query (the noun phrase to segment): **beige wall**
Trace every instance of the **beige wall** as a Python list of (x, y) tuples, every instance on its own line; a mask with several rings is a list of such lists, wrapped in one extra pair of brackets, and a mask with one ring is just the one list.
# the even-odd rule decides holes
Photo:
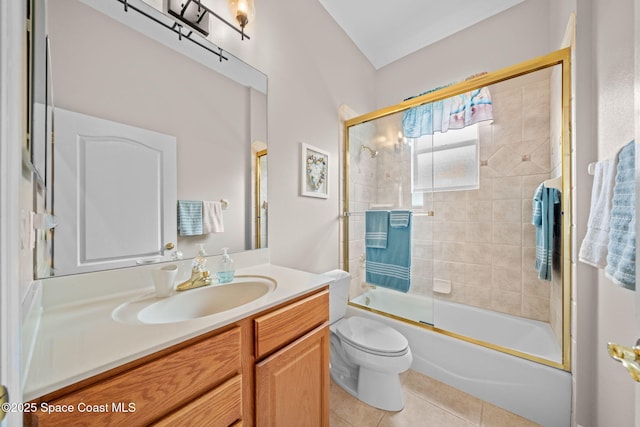
[[(397, 103), (408, 97), (424, 92), (432, 88), (462, 80), (479, 72), (496, 70), (548, 53), (556, 48), (549, 45), (549, 1), (527, 0), (499, 14), (444, 39), (413, 54), (401, 59), (382, 68), (376, 73), (376, 106), (380, 108)], [(566, 19), (561, 25), (566, 25)]]
[[(256, 25), (248, 30), (252, 38), (249, 42), (242, 42), (235, 36), (227, 37), (219, 43), (234, 54), (267, 74), (269, 79), (268, 116), (270, 209), (269, 216), (269, 245), (272, 262), (313, 272), (324, 272), (339, 266), (339, 205), (340, 201), (339, 178), (340, 149), (338, 108), (345, 103), (358, 113), (374, 110), (374, 69), (317, 1), (274, 1), (269, 2), (256, 2)], [(300, 142), (311, 144), (330, 153), (328, 199), (301, 197), (299, 188), (300, 174)]]

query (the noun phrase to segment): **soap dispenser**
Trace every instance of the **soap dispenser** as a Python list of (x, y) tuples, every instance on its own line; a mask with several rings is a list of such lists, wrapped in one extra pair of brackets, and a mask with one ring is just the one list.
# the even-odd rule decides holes
[(228, 283), (233, 280), (235, 271), (234, 262), (228, 254), (228, 248), (223, 248), (223, 253), (222, 258), (218, 261), (216, 270), (217, 274), (218, 282), (222, 284), (223, 283)]

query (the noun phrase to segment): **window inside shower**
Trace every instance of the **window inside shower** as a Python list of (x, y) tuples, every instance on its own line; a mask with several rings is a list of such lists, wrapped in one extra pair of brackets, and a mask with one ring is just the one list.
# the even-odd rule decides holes
[(459, 129), (454, 129), (444, 133), (438, 132), (416, 138), (408, 139), (412, 152), (412, 184), (411, 188), (412, 194), (419, 193), (475, 189), (479, 188), (479, 152), (478, 123)]

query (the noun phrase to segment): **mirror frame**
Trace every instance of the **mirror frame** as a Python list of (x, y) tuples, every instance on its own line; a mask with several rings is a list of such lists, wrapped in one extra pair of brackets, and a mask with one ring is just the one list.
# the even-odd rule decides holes
[[(349, 271), (349, 185), (350, 167), (349, 128), (361, 124), (407, 110), (420, 105), (441, 100), (537, 71), (560, 65), (562, 81), (562, 139), (561, 143), (562, 179), (562, 231), (561, 254), (562, 280), (562, 362), (560, 363), (437, 328), (438, 327), (415, 322), (385, 313), (375, 312), (424, 328), (456, 338), (566, 371), (571, 371), (571, 296), (572, 270), (571, 265), (572, 237), (571, 150), (571, 48), (564, 48), (554, 52), (461, 82), (348, 120), (344, 121), (343, 194), (343, 210), (342, 214), (343, 230), (343, 268)], [(365, 308), (349, 302), (349, 305)]]

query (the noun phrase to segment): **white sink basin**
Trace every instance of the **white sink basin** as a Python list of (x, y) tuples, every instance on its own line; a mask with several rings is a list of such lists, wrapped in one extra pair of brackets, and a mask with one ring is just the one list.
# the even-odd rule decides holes
[(157, 298), (151, 295), (125, 303), (116, 308), (112, 314), (114, 319), (126, 323), (161, 324), (178, 322), (195, 319), (223, 312), (251, 303), (272, 292), (277, 286), (276, 281), (268, 277), (262, 276), (237, 276), (231, 283), (220, 285), (216, 284), (177, 293), (167, 298)]

